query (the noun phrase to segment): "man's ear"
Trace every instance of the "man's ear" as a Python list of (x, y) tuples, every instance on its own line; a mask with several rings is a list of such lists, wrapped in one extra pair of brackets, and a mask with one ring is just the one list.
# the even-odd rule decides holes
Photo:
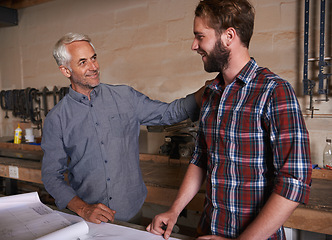
[(231, 45), (237, 35), (237, 34), (236, 30), (232, 27), (230, 27), (224, 31), (224, 35), (225, 45), (227, 46)]
[(63, 65), (59, 66), (59, 68), (62, 73), (65, 77), (70, 78), (71, 76), (71, 72), (68, 68)]

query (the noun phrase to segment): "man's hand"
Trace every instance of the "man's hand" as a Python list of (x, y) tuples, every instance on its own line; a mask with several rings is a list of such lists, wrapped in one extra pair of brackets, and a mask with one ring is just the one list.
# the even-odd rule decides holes
[(205, 85), (201, 87), (198, 91), (194, 93), (195, 99), (198, 106), (201, 107), (202, 96), (205, 90), (206, 86), (210, 85), (214, 80), (207, 80), (205, 83)]
[[(146, 229), (146, 230), (154, 234), (159, 235), (163, 235), (164, 239), (168, 239), (170, 236), (172, 232), (174, 226), (177, 220), (178, 216), (178, 215), (169, 211), (168, 212), (162, 213), (158, 215), (155, 216), (151, 224), (150, 223)], [(166, 231), (165, 229), (166, 226)]]
[[(185, 207), (192, 199), (196, 195), (205, 179), (206, 174), (206, 170), (203, 169), (193, 164), (189, 164), (188, 168), (183, 180), (176, 198), (173, 203), (169, 211), (158, 215), (154, 218), (152, 222), (146, 229), (148, 231), (154, 234), (161, 235), (167, 240), (170, 236), (177, 219), (181, 212)], [(163, 228), (167, 226), (165, 231)]]
[(88, 204), (84, 207), (82, 209), (79, 215), (87, 221), (99, 224), (99, 223), (103, 222), (107, 222), (109, 221), (113, 222), (114, 220), (115, 211), (113, 210), (112, 210), (103, 204), (100, 203), (91, 205)]
[(108, 207), (101, 203), (95, 204), (88, 204), (78, 197), (76, 196), (68, 203), (67, 207), (71, 210), (78, 214), (80, 216), (85, 220), (90, 222), (99, 224), (99, 223), (103, 222), (114, 221), (114, 216), (116, 212)]

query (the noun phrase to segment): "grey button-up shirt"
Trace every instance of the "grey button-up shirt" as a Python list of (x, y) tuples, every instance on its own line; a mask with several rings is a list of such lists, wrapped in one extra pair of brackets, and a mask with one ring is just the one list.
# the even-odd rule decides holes
[[(46, 189), (54, 198), (59, 209), (65, 208), (71, 199), (76, 195), (89, 204), (102, 203), (116, 211), (115, 219), (127, 221), (132, 218), (139, 210), (144, 202), (147, 192), (139, 165), (139, 139), (140, 125), (163, 125), (172, 124), (190, 118), (197, 121), (198, 111), (193, 93), (185, 98), (166, 103), (149, 99), (148, 97), (128, 86), (116, 86), (101, 84), (92, 91), (90, 96), (91, 100), (70, 88), (69, 93), (50, 111), (45, 119), (41, 146), (44, 152), (42, 167), (42, 179)], [(64, 179), (63, 174), (68, 171), (69, 185)]]

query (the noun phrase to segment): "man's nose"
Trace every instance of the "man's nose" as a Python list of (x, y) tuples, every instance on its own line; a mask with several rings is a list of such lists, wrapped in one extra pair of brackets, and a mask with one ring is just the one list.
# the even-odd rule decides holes
[(191, 48), (193, 51), (197, 51), (198, 47), (198, 41), (195, 39), (194, 38)]
[(97, 70), (98, 68), (98, 63), (96, 62), (90, 61), (90, 62), (89, 66), (90, 70)]

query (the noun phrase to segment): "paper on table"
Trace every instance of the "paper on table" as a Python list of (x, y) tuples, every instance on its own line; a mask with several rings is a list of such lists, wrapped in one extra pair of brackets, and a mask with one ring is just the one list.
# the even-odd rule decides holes
[[(94, 226), (91, 226), (89, 222), (88, 224), (90, 229), (89, 234), (88, 234), (90, 238), (87, 238), (87, 240), (93, 239), (94, 240), (135, 240), (139, 239), (150, 240), (163, 240), (165, 239), (161, 236), (155, 235), (146, 231), (139, 230), (127, 227), (116, 225), (117, 224), (103, 223), (98, 225), (94, 224)], [(172, 240), (177, 240), (177, 238), (170, 237), (169, 239)]]
[(31, 192), (33, 193), (28, 193), (16, 195), (9, 196), (3, 197), (0, 198), (0, 210), (6, 208), (8, 208), (14, 206), (25, 205), (29, 203), (33, 203), (40, 202), (40, 200), (38, 194), (35, 192)]
[(69, 239), (74, 239), (76, 240), (77, 238), (86, 234), (89, 232), (89, 228), (85, 221), (81, 221), (81, 222), (76, 223), (65, 228), (52, 233), (46, 235), (35, 240), (50, 240)]
[[(160, 236), (155, 235), (146, 231), (134, 229), (134, 228), (127, 227), (109, 223), (94, 224), (94, 223), (87, 222), (89, 229), (89, 233), (86, 235), (79, 238), (82, 240), (139, 240), (143, 239), (146, 240), (164, 240), (164, 238)], [(70, 221), (80, 218), (77, 216), (71, 215), (64, 213), (60, 212), (60, 214)], [(170, 237), (169, 240), (178, 240), (178, 238)]]
[[(76, 239), (87, 240), (135, 240), (139, 239), (150, 240), (163, 240), (161, 236), (154, 235), (148, 232), (135, 229), (107, 223), (97, 224), (83, 222), (80, 217), (59, 212), (53, 210), (41, 203), (37, 193), (30, 193), (0, 198), (0, 239), (31, 240), (35, 239), (42, 240), (72, 240)], [(169, 238), (175, 240), (178, 238)]]
[[(72, 232), (72, 228), (76, 229), (79, 227), (82, 232), (77, 235), (75, 239), (79, 236), (88, 233), (88, 225), (84, 222), (72, 227), (72, 223), (59, 214), (40, 202), (39, 198), (37, 193), (30, 193), (24, 194), (0, 198), (0, 239), (30, 240), (45, 236), (42, 240), (48, 239), (52, 239), (53, 233), (60, 230)], [(60, 238), (55, 239), (71, 239), (71, 235), (66, 234)], [(47, 234), (51, 234), (48, 237)]]

